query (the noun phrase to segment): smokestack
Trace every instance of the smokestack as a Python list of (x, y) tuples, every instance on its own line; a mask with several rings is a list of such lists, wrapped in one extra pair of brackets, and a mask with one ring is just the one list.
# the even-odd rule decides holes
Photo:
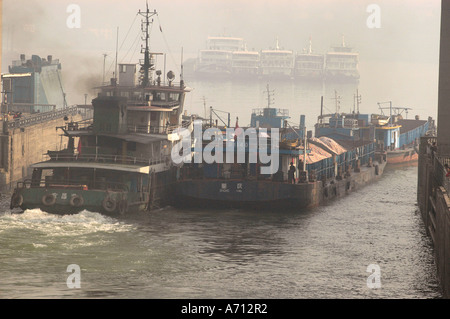
[(20, 60), (23, 62), (25, 62), (25, 54), (21, 54), (20, 56)]
[(441, 5), (441, 22), (440, 45), (439, 76), (438, 110), (437, 144), (439, 156), (450, 157), (450, 125), (448, 125), (450, 122), (450, 1), (446, 0), (442, 0)]
[(304, 128), (305, 126), (305, 115), (301, 115), (300, 118), (300, 128)]
[(52, 55), (48, 55), (47, 58), (47, 60), (50, 64), (52, 61)]

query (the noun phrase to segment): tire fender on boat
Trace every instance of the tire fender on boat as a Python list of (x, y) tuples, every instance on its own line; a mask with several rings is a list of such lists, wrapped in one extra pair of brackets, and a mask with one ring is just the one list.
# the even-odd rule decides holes
[(107, 212), (111, 212), (115, 211), (117, 204), (115, 200), (109, 197), (107, 197), (103, 200), (102, 205), (102, 206)]
[(45, 194), (42, 198), (42, 203), (46, 206), (51, 206), (55, 204), (56, 202), (56, 196), (53, 194)]
[(69, 204), (74, 207), (78, 207), (83, 205), (84, 204), (84, 200), (82, 196), (78, 195), (73, 195), (69, 201)]
[(23, 203), (23, 196), (20, 194), (15, 193), (12, 195), (10, 208), (20, 207)]
[(122, 199), (119, 203), (119, 212), (122, 216), (123, 215), (127, 212), (128, 206), (127, 200), (126, 199)]

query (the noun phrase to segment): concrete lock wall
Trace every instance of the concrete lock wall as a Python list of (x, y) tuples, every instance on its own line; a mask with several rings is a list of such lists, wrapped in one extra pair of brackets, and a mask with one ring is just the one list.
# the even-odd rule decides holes
[[(62, 136), (63, 132), (60, 130), (56, 130), (56, 126), (65, 126), (66, 122), (62, 116), (54, 119), (28, 126), (20, 127), (9, 129), (0, 136), (0, 191), (12, 190), (17, 182), (30, 176), (32, 172), (30, 165), (48, 159), (45, 154), (50, 150), (57, 150), (67, 148), (68, 138)], [(72, 116), (73, 121), (78, 121), (82, 119), (80, 114)]]
[(437, 151), (432, 147), (432, 143), (436, 141), (436, 138), (424, 137), (421, 140), (419, 155), (418, 180), (417, 198), (420, 211), (427, 233), (431, 237), (433, 244), (438, 276), (441, 286), (443, 292), (444, 298), (450, 298), (450, 200), (449, 196), (450, 192), (450, 179), (445, 177), (444, 164), (450, 162), (450, 158), (444, 157), (439, 157)]

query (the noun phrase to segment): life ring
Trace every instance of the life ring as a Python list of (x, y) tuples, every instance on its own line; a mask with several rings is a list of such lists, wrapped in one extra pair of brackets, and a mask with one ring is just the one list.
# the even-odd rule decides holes
[(23, 203), (23, 196), (20, 194), (15, 193), (12, 195), (10, 208), (20, 207)]
[(125, 199), (124, 199), (119, 202), (119, 212), (122, 216), (123, 215), (127, 212), (128, 206), (127, 200)]
[(102, 205), (102, 206), (107, 212), (111, 212), (115, 211), (117, 204), (115, 200), (109, 197), (107, 197), (103, 200)]
[(46, 206), (51, 206), (55, 204), (56, 202), (56, 196), (53, 194), (45, 194), (42, 198), (42, 203)]
[(74, 207), (79, 207), (83, 205), (84, 203), (84, 198), (79, 195), (73, 195), (69, 201), (69, 204)]

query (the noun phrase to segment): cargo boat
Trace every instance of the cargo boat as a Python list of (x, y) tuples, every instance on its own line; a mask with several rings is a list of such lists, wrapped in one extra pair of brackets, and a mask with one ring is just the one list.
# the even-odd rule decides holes
[[(299, 210), (313, 208), (327, 203), (332, 200), (346, 195), (378, 179), (382, 176), (386, 163), (382, 152), (376, 149), (377, 145), (374, 141), (365, 139), (350, 147), (345, 147), (333, 139), (326, 137), (315, 138), (309, 137), (304, 124), (304, 116), (302, 116), (298, 127), (289, 126), (287, 111), (274, 108), (269, 106), (263, 109), (254, 111), (252, 115), (252, 127), (256, 133), (253, 137), (236, 124), (235, 137), (225, 134), (224, 141), (231, 143), (236, 151), (240, 142), (245, 145), (245, 161), (239, 162), (235, 155), (234, 160), (227, 162), (224, 158), (223, 163), (197, 162), (193, 161), (182, 166), (180, 176), (176, 184), (176, 195), (174, 205), (179, 207), (228, 208), (271, 209), (286, 209)], [(251, 140), (264, 135), (269, 136), (269, 146), (279, 141), (277, 152), (279, 167), (274, 174), (263, 174), (261, 169), (265, 164), (261, 162), (260, 153), (269, 153), (267, 148), (251, 148)], [(257, 161), (250, 161), (252, 152), (258, 152)], [(226, 149), (220, 147), (215, 151), (225, 155)], [(203, 143), (199, 151), (203, 151), (210, 146)], [(216, 128), (224, 135), (224, 128)], [(268, 133), (269, 128), (277, 128), (278, 132), (273, 130)], [(295, 171), (293, 175), (288, 174), (290, 170)], [(193, 159), (197, 152), (194, 148)]]
[(189, 128), (190, 122), (181, 122), (185, 95), (190, 90), (185, 86), (182, 77), (179, 83), (174, 82), (175, 74), (170, 70), (167, 75), (167, 82), (161, 80), (161, 71), (155, 69), (155, 54), (149, 51), (149, 31), (152, 23), (150, 19), (157, 11), (151, 12), (147, 7), (146, 11), (138, 13), (144, 17), (142, 32), (145, 43), (143, 50), (144, 58), (141, 62), (139, 83), (135, 83), (136, 71), (136, 64), (119, 64), (119, 78), (113, 78), (108, 85), (99, 86), (99, 96), (92, 101), (93, 119), (77, 122), (69, 122), (63, 127), (59, 127), (67, 141), (67, 148), (60, 150), (48, 151), (49, 160), (34, 164), (32, 178), (18, 183), (12, 195), (10, 208), (20, 207), (22, 210), (38, 208), (46, 212), (58, 214), (77, 213), (85, 209), (110, 215), (125, 214), (149, 210), (170, 201), (171, 189), (176, 177), (176, 168), (172, 165), (170, 154), (173, 143), (179, 139), (176, 130), (183, 126)]
[(393, 107), (390, 101), (389, 115), (379, 114), (362, 114), (357, 111), (352, 113), (335, 113), (322, 115), (318, 117), (318, 121), (315, 127), (315, 137), (326, 136), (335, 139), (346, 146), (350, 146), (362, 139), (374, 139), (377, 143), (379, 149), (383, 151), (388, 166), (400, 164), (412, 164), (417, 163), (418, 157), (418, 147), (420, 138), (427, 135), (431, 136), (435, 134), (435, 127), (434, 120), (430, 117), (426, 120), (420, 120), (418, 116), (413, 119), (404, 119), (401, 112), (411, 110), (407, 108)]

